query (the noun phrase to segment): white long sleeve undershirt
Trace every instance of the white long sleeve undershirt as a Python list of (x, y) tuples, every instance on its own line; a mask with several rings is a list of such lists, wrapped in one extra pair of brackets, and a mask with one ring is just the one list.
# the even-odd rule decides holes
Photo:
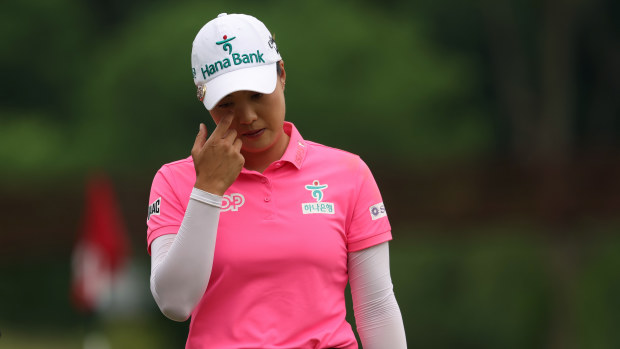
[[(194, 188), (191, 195), (182, 224), (177, 234), (162, 235), (154, 240), (151, 245), (151, 272), (150, 285), (153, 296), (164, 316), (176, 321), (183, 321), (187, 320), (205, 292), (211, 272), (222, 197)], [(348, 253), (348, 267), (350, 284), (358, 333), (365, 349), (406, 349), (405, 332), (399, 307), (394, 296), (389, 267), (389, 244), (385, 242), (366, 249)]]
[(158, 237), (151, 243), (151, 276), (150, 281), (151, 291), (157, 304), (164, 315), (169, 318), (176, 321), (184, 321), (188, 319), (206, 289), (211, 272), (222, 197), (194, 188), (191, 193), (189, 202), (182, 222), (177, 234), (169, 234)]
[(348, 254), (348, 272), (357, 330), (364, 349), (375, 349), (386, 348), (403, 349), (407, 347), (405, 333), (401, 313), (394, 294), (389, 265), (389, 254), (388, 241), (368, 248)]

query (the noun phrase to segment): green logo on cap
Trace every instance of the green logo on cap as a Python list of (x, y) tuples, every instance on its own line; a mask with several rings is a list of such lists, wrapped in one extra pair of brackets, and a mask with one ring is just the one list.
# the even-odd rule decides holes
[(230, 55), (232, 52), (232, 46), (229, 42), (236, 38), (237, 37), (227, 38), (227, 35), (225, 35), (224, 34), (223, 39), (224, 40), (216, 42), (217, 45), (223, 45), (223, 50), (229, 52)]

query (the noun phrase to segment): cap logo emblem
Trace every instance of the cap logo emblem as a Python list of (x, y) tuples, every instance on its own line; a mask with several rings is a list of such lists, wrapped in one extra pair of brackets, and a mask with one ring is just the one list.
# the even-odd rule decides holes
[(275, 49), (279, 54), (278, 48), (277, 50), (277, 45), (275, 41), (274, 36), (270, 36), (269, 38), (268, 45), (271, 49)]
[(228, 38), (227, 35), (223, 35), (223, 40), (219, 41), (216, 42), (217, 45), (223, 45), (222, 47), (224, 51), (229, 53), (229, 56), (232, 52), (232, 45), (230, 44), (230, 40), (231, 41), (237, 37)]
[(197, 96), (198, 100), (202, 102), (204, 100), (206, 93), (206, 84), (202, 84), (197, 86)]

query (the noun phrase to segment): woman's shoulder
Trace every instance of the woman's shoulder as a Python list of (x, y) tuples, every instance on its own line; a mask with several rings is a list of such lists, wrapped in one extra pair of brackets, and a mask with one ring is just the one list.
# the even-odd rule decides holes
[(318, 156), (326, 156), (330, 158), (340, 159), (347, 158), (360, 159), (359, 155), (352, 153), (352, 152), (315, 142), (311, 141), (305, 140), (305, 143), (312, 149), (314, 154)]
[(190, 155), (189, 157), (166, 163), (161, 166), (158, 172), (165, 175), (172, 174), (181, 173), (189, 171), (194, 171), (193, 159)]
[(172, 188), (175, 190), (181, 190), (185, 191), (190, 190), (195, 181), (195, 172), (193, 164), (193, 159), (190, 157), (167, 163), (161, 166), (155, 175), (153, 181), (153, 187), (161, 187)]
[(315, 166), (322, 167), (330, 167), (334, 169), (356, 172), (365, 167), (366, 165), (359, 155), (342, 149), (310, 141), (305, 141), (309, 148), (306, 154), (306, 162)]

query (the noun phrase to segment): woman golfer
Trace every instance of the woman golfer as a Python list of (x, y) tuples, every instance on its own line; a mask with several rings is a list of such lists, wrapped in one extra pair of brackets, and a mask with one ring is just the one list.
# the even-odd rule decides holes
[(253, 17), (239, 14), (220, 14), (199, 31), (193, 43), (191, 62), (198, 96), (217, 125), (210, 135), (201, 123), (190, 157), (164, 165), (155, 175), (150, 193), (147, 240), (152, 260), (150, 289), (161, 311), (170, 319), (180, 321), (191, 320), (186, 348), (236, 349), (241, 348), (359, 348), (351, 326), (345, 319), (345, 286), (350, 283), (358, 332), (365, 349), (406, 349), (404, 328), (390, 279), (388, 242), (391, 238), (391, 230), (379, 190), (368, 167), (358, 156), (303, 139), (294, 125), (285, 121), (285, 69), (275, 41), (263, 23)]

